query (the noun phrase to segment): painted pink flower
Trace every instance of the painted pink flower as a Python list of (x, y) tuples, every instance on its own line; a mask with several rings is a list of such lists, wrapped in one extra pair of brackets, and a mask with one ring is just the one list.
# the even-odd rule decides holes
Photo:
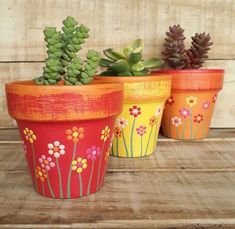
[(197, 114), (199, 115), (194, 116), (194, 122), (199, 123), (203, 121), (203, 115), (201, 114)]
[(39, 159), (39, 161), (41, 168), (46, 169), (48, 171), (55, 166), (55, 163), (53, 162), (51, 157), (47, 157), (44, 155), (42, 155)]
[(141, 136), (143, 136), (146, 132), (146, 126), (140, 125), (137, 129), (136, 127), (137, 134)]
[(184, 118), (187, 118), (187, 116), (190, 116), (190, 110), (188, 109), (183, 108), (179, 110), (180, 115)]
[(129, 111), (130, 115), (134, 116), (134, 118), (137, 118), (141, 113), (141, 108), (136, 106), (135, 104), (132, 108), (129, 108)]
[(212, 102), (215, 103), (217, 99), (217, 94), (215, 94), (212, 99)]
[(65, 154), (65, 146), (61, 144), (60, 143), (59, 141), (55, 141), (53, 144), (51, 143), (48, 144), (48, 148), (49, 148), (48, 152), (50, 155), (54, 155), (55, 158), (59, 158), (60, 156)]
[(210, 102), (208, 101), (202, 103), (202, 107), (205, 111), (206, 110), (210, 107)]
[(100, 156), (101, 152), (101, 151), (100, 147), (92, 146), (91, 148), (87, 149), (86, 154), (87, 152), (87, 159), (89, 159), (93, 161), (97, 159), (96, 158)]
[(166, 104), (171, 105), (173, 105), (175, 102), (173, 96), (171, 96), (166, 100)]
[(177, 128), (179, 125), (183, 125), (182, 124), (181, 118), (179, 118), (175, 116), (176, 117), (172, 117), (172, 124), (176, 126)]

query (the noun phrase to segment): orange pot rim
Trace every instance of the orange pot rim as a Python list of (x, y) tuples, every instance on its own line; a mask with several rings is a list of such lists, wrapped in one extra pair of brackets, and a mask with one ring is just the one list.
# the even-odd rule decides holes
[(153, 75), (154, 73), (158, 73), (163, 74), (161, 73), (170, 74), (175, 74), (180, 73), (178, 74), (185, 73), (223, 73), (226, 71), (223, 69), (167, 69), (165, 70), (153, 71)]
[(118, 82), (109, 83), (107, 82), (100, 82), (96, 80), (89, 85), (68, 86), (64, 85), (35, 85), (31, 79), (26, 81), (16, 81), (5, 84), (5, 88), (7, 97), (8, 111), (11, 117), (20, 120), (43, 121), (64, 121), (87, 120), (110, 117), (111, 116), (116, 116), (121, 113), (123, 100), (123, 84)]
[(194, 90), (200, 91), (205, 90), (217, 90), (215, 91), (221, 90), (223, 86), (224, 74), (224, 69), (195, 69), (189, 70), (191, 69), (181, 70), (174, 70), (169, 69), (165, 70), (155, 71), (155, 73), (162, 73), (171, 74), (172, 76), (172, 90), (187, 90), (185, 91)]
[(106, 82), (104, 81), (107, 80), (107, 82), (112, 82), (110, 81), (117, 82), (129, 83), (134, 82), (146, 82), (153, 81), (166, 80), (170, 80), (172, 78), (170, 74), (164, 73), (152, 73), (151, 75), (141, 76), (101, 76), (99, 75), (95, 76), (95, 79), (100, 79), (105, 80), (102, 82)]
[(124, 103), (135, 102), (151, 103), (152, 101), (165, 100), (169, 97), (171, 89), (171, 82), (172, 78), (170, 75), (166, 74), (156, 74), (153, 76), (154, 75), (148, 76), (129, 76), (125, 77), (107, 76), (96, 76), (95, 79), (105, 82), (120, 82), (124, 83)]

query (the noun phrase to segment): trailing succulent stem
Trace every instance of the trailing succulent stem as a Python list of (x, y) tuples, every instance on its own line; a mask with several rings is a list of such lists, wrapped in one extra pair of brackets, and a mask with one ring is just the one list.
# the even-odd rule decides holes
[(88, 35), (89, 29), (84, 25), (78, 26), (78, 22), (74, 18), (69, 16), (63, 22), (62, 32), (57, 32), (55, 27), (48, 27), (44, 30), (45, 40), (47, 43), (47, 52), (48, 56), (45, 63), (46, 66), (43, 68), (43, 72), (42, 76), (34, 79), (35, 84), (42, 84), (47, 85), (52, 84), (56, 84), (63, 79), (66, 85), (76, 85), (87, 84), (92, 80), (95, 73), (99, 64), (100, 58), (100, 53), (96, 52), (90, 49), (87, 54), (87, 60), (85, 61), (77, 57), (76, 53), (83, 48), (80, 46), (86, 41), (84, 40), (90, 36)]
[(101, 75), (106, 76), (142, 76), (147, 75), (150, 73), (150, 69), (157, 68), (161, 67), (162, 61), (158, 58), (151, 58), (147, 60), (143, 61), (142, 58), (142, 51), (144, 47), (144, 45), (141, 39), (137, 39), (132, 42), (131, 42), (129, 46), (125, 48), (120, 52), (110, 48), (109, 49), (105, 49), (103, 52), (106, 57), (107, 58), (101, 58), (100, 62), (100, 66), (106, 68), (106, 70), (105, 71), (101, 73)]
[(209, 34), (201, 33), (200, 34), (196, 33), (195, 36), (191, 37), (192, 40), (190, 49), (185, 49), (184, 40), (185, 40), (184, 31), (179, 25), (174, 25), (171, 27), (169, 27), (169, 32), (166, 32), (167, 37), (164, 44), (165, 49), (162, 53), (165, 57), (165, 61), (168, 65), (174, 69), (196, 69), (201, 67), (207, 57), (208, 58), (207, 54), (210, 49), (210, 46), (214, 43), (210, 42), (211, 38)]

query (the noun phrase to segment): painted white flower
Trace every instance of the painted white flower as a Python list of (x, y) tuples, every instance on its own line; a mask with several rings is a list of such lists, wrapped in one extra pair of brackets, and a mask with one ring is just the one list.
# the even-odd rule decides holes
[(128, 120), (123, 117), (122, 117), (116, 121), (118, 126), (122, 128), (125, 128), (128, 124)]
[(172, 117), (172, 124), (176, 126), (177, 128), (179, 125), (183, 125), (182, 124), (181, 118), (179, 118), (175, 116), (176, 117)]
[(55, 141), (53, 144), (51, 143), (48, 144), (48, 148), (49, 148), (48, 152), (50, 155), (54, 155), (55, 158), (59, 158), (60, 156), (65, 154), (65, 146), (61, 144), (60, 143), (59, 141)]

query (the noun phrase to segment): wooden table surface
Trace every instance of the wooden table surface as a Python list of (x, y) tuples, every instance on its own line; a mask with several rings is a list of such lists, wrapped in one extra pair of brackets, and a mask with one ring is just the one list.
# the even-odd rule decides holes
[(0, 130), (0, 228), (125, 228), (135, 228), (139, 229), (154, 228), (235, 228), (235, 129), (214, 129), (210, 131), (210, 136), (202, 141), (184, 142), (160, 137), (154, 156), (138, 159), (123, 159), (110, 157), (105, 186), (97, 193), (83, 198), (67, 200), (54, 200), (40, 196), (33, 190), (27, 169), (22, 146), (17, 131), (13, 129)]

